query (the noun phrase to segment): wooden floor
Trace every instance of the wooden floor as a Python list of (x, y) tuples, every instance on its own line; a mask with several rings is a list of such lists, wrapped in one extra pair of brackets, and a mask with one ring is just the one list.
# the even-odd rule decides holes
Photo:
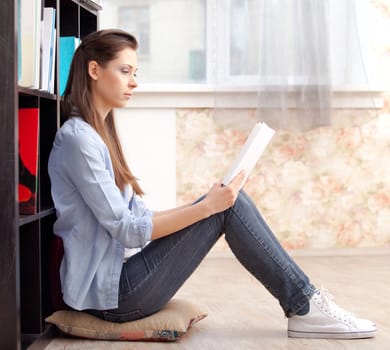
[(331, 291), (338, 305), (377, 323), (378, 333), (374, 339), (358, 340), (326, 340), (294, 339), (286, 337), (287, 320), (277, 302), (230, 254), (214, 255), (207, 257), (198, 269), (178, 293), (177, 296), (198, 302), (208, 311), (208, 317), (197, 324), (179, 341), (174, 343), (119, 342), (89, 341), (65, 338), (54, 339), (44, 348), (49, 350), (78, 349), (112, 349), (116, 350), (131, 349), (163, 350), (168, 349), (182, 350), (213, 349), (238, 349), (242, 350), (251, 349), (322, 349), (379, 350), (390, 349), (390, 249), (385, 249), (374, 254), (358, 253), (350, 254), (340, 251), (334, 255), (314, 256), (310, 254), (293, 254), (295, 260), (311, 278), (312, 282), (318, 287), (322, 285)]

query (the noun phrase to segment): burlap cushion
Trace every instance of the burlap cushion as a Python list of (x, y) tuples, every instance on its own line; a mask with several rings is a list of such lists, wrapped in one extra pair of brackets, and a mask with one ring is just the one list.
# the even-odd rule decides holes
[(84, 312), (69, 310), (65, 310), (57, 311), (45, 319), (48, 323), (54, 324), (63, 332), (74, 336), (92, 339), (111, 340), (142, 340), (165, 341), (173, 341), (184, 335), (193, 324), (208, 316), (200, 307), (190, 302), (178, 299), (173, 299), (162, 310), (150, 316), (134, 321), (122, 323), (115, 323), (106, 321)]

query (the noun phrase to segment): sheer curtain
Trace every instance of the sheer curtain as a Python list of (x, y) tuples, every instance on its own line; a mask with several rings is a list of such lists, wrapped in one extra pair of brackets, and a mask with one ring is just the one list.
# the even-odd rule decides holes
[(248, 105), (256, 110), (256, 119), (264, 121), (276, 129), (304, 131), (318, 127), (330, 125), (335, 89), (339, 90), (368, 88), (363, 51), (364, 42), (360, 36), (357, 23), (357, 5), (362, 6), (364, 0), (242, 0), (220, 1), (216, 0), (214, 4), (214, 29), (211, 33), (215, 54), (214, 66), (212, 70), (216, 88), (215, 103), (215, 116), (221, 121), (228, 112), (222, 108), (224, 104), (224, 96), (221, 91), (232, 90), (237, 100), (245, 95)]

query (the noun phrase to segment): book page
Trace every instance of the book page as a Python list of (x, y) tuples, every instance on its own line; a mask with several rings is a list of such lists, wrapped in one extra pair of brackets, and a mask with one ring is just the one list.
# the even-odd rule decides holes
[(263, 122), (256, 123), (248, 137), (238, 156), (225, 176), (222, 182), (225, 186), (229, 184), (234, 177), (242, 170), (245, 170), (246, 175), (241, 184), (240, 188), (242, 187), (250, 173), (267, 146), (275, 132), (275, 131)]

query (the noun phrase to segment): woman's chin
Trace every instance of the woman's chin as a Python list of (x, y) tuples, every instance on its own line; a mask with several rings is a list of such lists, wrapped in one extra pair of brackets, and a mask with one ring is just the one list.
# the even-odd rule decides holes
[(114, 108), (124, 108), (128, 106), (129, 102), (127, 99), (126, 101), (122, 101), (117, 103), (112, 107)]

